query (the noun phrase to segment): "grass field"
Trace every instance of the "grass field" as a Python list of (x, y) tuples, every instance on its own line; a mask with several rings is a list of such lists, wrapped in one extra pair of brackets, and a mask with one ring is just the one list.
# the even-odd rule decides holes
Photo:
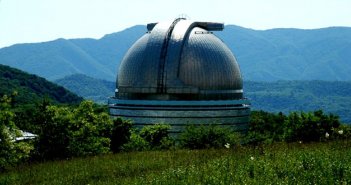
[(114, 154), (92, 157), (23, 165), (0, 175), (0, 184), (48, 184), (52, 185), (59, 184), (174, 184), (291, 184), (351, 184), (351, 141), (343, 141), (304, 144), (300, 143), (280, 143), (262, 146), (255, 146), (233, 147), (229, 149), (185, 150), (156, 151)]

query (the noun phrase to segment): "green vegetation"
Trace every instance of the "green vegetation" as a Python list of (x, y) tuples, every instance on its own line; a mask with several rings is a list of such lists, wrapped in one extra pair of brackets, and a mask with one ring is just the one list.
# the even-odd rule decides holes
[[(293, 112), (286, 116), (281, 113), (275, 114), (269, 113), (262, 111), (252, 113), (250, 123), (250, 127), (247, 136), (248, 142), (253, 144), (262, 143), (268, 143), (284, 141), (289, 142), (294, 142), (301, 141), (306, 142), (317, 141), (321, 141), (325, 140), (325, 135), (328, 135), (329, 139), (339, 135), (338, 131), (342, 130), (338, 117), (332, 114), (327, 115), (323, 113), (320, 109), (319, 111), (304, 113), (305, 112), (296, 113), (298, 112)], [(351, 134), (347, 132), (346, 135)]]
[[(19, 109), (17, 105), (11, 102), (11, 98), (16, 98), (16, 93), (11, 96), (4, 95), (1, 100), (0, 121), (0, 150), (0, 184), (265, 184), (270, 183), (297, 184), (328, 184), (332, 183), (343, 184), (351, 183), (351, 126), (341, 124), (338, 117), (332, 114), (327, 114), (322, 111), (306, 112), (292, 112), (288, 114), (259, 111), (252, 112), (248, 133), (236, 133), (228, 128), (212, 125), (207, 127), (190, 125), (176, 137), (169, 137), (170, 126), (166, 124), (157, 124), (137, 129), (133, 127), (130, 121), (119, 118), (111, 120), (106, 111), (106, 107), (94, 104), (90, 101), (83, 101), (78, 105), (57, 105), (51, 103), (50, 99), (44, 98), (33, 106)], [(20, 136), (19, 129), (29, 131), (38, 135), (37, 139), (30, 141), (14, 141), (14, 138)]]
[(73, 104), (82, 101), (82, 98), (70, 92), (64, 88), (35, 75), (29, 74), (25, 72), (6, 66), (0, 64), (0, 96), (14, 94), (12, 93), (16, 91), (15, 96), (11, 96), (13, 105), (33, 104), (41, 100), (45, 97), (51, 99), (55, 103), (69, 103)]
[(10, 106), (11, 98), (7, 97), (8, 96), (3, 96), (0, 100), (0, 172), (7, 168), (9, 166), (15, 165), (21, 162), (25, 159), (29, 157), (29, 154), (33, 147), (31, 143), (25, 142), (14, 142), (17, 137), (21, 137), (22, 135), (21, 131), (16, 127), (14, 120), (15, 116), (13, 112), (10, 110)]
[(170, 137), (169, 135), (169, 131), (171, 128), (171, 126), (170, 125), (162, 124), (154, 124), (156, 125), (147, 126), (143, 127), (140, 132), (140, 136), (148, 143), (149, 143), (150, 147), (154, 149), (167, 149), (172, 146), (172, 142)]
[(231, 25), (227, 25), (223, 32), (216, 33), (228, 46), (234, 53), (238, 61), (245, 80), (258, 81), (296, 80), (315, 80), (338, 81), (350, 81), (351, 77), (350, 73), (351, 67), (349, 62), (351, 45), (351, 28), (343, 27), (334, 27), (308, 30), (294, 29), (284, 29), (256, 30), (248, 29)]
[(49, 162), (38, 164), (29, 164), (5, 173), (0, 174), (0, 184), (73, 184), (179, 184), (301, 184), (351, 184), (351, 143), (348, 139), (322, 143), (278, 143), (271, 145), (262, 145), (255, 147), (249, 146), (226, 149), (188, 150), (176, 150), (122, 153), (110, 155)]
[[(264, 110), (270, 112), (282, 112), (286, 114), (292, 111), (308, 111), (323, 110), (329, 113), (333, 113), (339, 115), (341, 120), (345, 123), (351, 123), (351, 101), (351, 82), (335, 81), (331, 82), (325, 81), (289, 81), (267, 82), (258, 82), (246, 81), (244, 84), (244, 90), (245, 96), (251, 100), (253, 110)], [(56, 81), (58, 83), (73, 92), (87, 99), (93, 100), (98, 103), (106, 102), (108, 96), (112, 96), (115, 88), (115, 82), (111, 82), (103, 80), (96, 79), (82, 75), (73, 75)]]
[(240, 144), (241, 140), (240, 135), (240, 133), (233, 132), (231, 128), (215, 126), (216, 125), (204, 126), (200, 126), (188, 125), (182, 133), (180, 133), (179, 138), (180, 146), (183, 148), (194, 149), (217, 148), (222, 148), (226, 145), (230, 145), (234, 146)]
[(130, 131), (130, 137), (125, 140), (126, 141), (121, 147), (122, 151), (139, 151), (152, 150), (169, 149), (175, 146), (175, 140), (169, 136), (169, 131), (171, 128), (171, 126), (167, 124), (154, 124), (156, 125), (151, 125), (143, 127), (141, 130), (139, 130), (132, 128)]
[(122, 150), (122, 146), (128, 142), (129, 142), (132, 132), (132, 122), (128, 120), (123, 120), (123, 119), (119, 117), (119, 118), (113, 120), (112, 132), (111, 137), (111, 151), (115, 153), (118, 152), (120, 152)]
[(267, 82), (253, 82), (249, 81), (244, 84), (245, 96), (251, 100), (253, 109), (258, 110), (264, 110), (270, 112), (282, 112), (286, 114), (292, 111), (308, 111), (323, 110), (329, 113), (333, 113), (339, 115), (341, 119), (344, 123), (351, 123), (351, 111), (349, 107), (351, 107), (351, 82), (344, 82), (336, 81), (332, 82), (320, 81), (289, 81)]
[(42, 114), (37, 116), (42, 120), (38, 119), (37, 126), (39, 131), (38, 133), (38, 142), (36, 146), (37, 154), (40, 159), (48, 159), (63, 158), (75, 156), (81, 156), (94, 155), (108, 153), (110, 149), (110, 139), (112, 124), (108, 114), (104, 113), (95, 113), (93, 109), (93, 103), (89, 101), (84, 101), (76, 108), (52, 106), (47, 106)]
[(97, 79), (81, 74), (74, 74), (55, 81), (58, 84), (83, 97), (89, 100), (93, 100), (94, 102), (106, 104), (108, 97), (114, 96), (114, 93), (116, 86), (115, 82), (112, 82), (104, 80)]

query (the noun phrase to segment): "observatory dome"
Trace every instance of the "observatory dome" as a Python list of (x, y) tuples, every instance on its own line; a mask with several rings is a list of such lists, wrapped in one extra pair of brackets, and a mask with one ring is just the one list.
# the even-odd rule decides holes
[(250, 103), (243, 95), (243, 82), (238, 64), (232, 52), (212, 31), (221, 31), (224, 27), (223, 23), (203, 22), (196, 22), (180, 18), (170, 22), (151, 23), (147, 25), (147, 31), (140, 39), (135, 42), (127, 52), (121, 62), (116, 82), (115, 97), (109, 98), (109, 112), (112, 117), (123, 117), (134, 121), (134, 126), (138, 127), (158, 123), (166, 123), (172, 126), (172, 132), (179, 132), (186, 124), (203, 125), (217, 124), (229, 126), (237, 130), (246, 130), (248, 125), (250, 112)]
[(119, 68), (118, 79), (118, 83), (119, 98), (124, 99), (167, 99), (171, 100), (192, 99), (196, 100), (207, 99), (237, 99), (242, 98), (242, 79), (238, 64), (234, 56), (228, 47), (210, 31), (223, 29), (223, 24), (203, 22), (194, 22), (182, 19), (178, 19), (172, 22), (153, 24), (148, 24), (148, 32), (139, 39), (129, 50), (124, 57)]

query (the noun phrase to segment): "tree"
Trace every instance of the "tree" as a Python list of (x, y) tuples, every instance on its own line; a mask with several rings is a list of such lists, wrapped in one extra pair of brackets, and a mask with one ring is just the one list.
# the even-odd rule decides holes
[(70, 124), (71, 110), (67, 107), (50, 106), (39, 107), (43, 112), (37, 112), (35, 120), (37, 121), (40, 128), (39, 137), (38, 142), (36, 146), (37, 156), (38, 154), (39, 159), (49, 159), (62, 158), (69, 157), (68, 149), (70, 130), (69, 126)]
[(77, 156), (95, 155), (109, 152), (110, 148), (110, 139), (112, 123), (107, 113), (95, 113), (93, 107), (93, 102), (89, 101), (84, 101), (76, 108), (72, 108), (64, 106), (45, 106), (44, 114), (38, 115), (40, 118), (40, 128), (39, 141), (37, 146), (37, 150), (40, 157), (44, 159), (64, 158), (68, 157)]
[(14, 113), (9, 109), (11, 104), (11, 100), (12, 99), (5, 95), (0, 99), (0, 172), (10, 166), (12, 166), (28, 158), (30, 152), (33, 148), (30, 143), (16, 141), (16, 138), (21, 136), (21, 132), (16, 126), (14, 122)]
[(75, 156), (79, 156), (94, 155), (98, 154), (107, 153), (110, 151), (110, 138), (112, 126), (112, 122), (108, 114), (103, 112), (98, 114), (95, 113), (93, 107), (93, 101), (83, 101), (79, 106), (79, 107), (73, 110), (73, 115), (70, 119), (70, 126), (69, 124), (70, 132), (70, 140), (68, 145), (69, 149), (70, 155)]
[(129, 120), (125, 120), (119, 117), (113, 120), (113, 125), (111, 139), (111, 150), (114, 152), (118, 152), (122, 150), (122, 146), (127, 143), (130, 139), (132, 131), (132, 122)]

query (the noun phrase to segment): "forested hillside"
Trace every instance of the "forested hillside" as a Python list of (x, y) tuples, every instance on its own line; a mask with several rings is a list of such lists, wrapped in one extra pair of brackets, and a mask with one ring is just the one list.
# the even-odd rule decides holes
[(244, 84), (244, 88), (245, 96), (251, 100), (252, 108), (256, 110), (263, 110), (271, 112), (282, 112), (287, 113), (291, 111), (308, 111), (319, 110), (319, 109), (339, 115), (342, 121), (346, 123), (351, 123), (351, 109), (350, 111), (351, 103), (351, 82), (344, 82), (336, 81), (332, 82), (320, 81), (290, 81), (268, 82), (253, 82), (249, 81)]
[(17, 95), (13, 96), (13, 103), (18, 104), (23, 104), (34, 103), (39, 101), (46, 97), (57, 103), (77, 103), (83, 100), (82, 98), (60, 86), (48, 81), (41, 77), (34, 75), (0, 64), (0, 98), (4, 95), (12, 95), (15, 91)]
[[(306, 30), (298, 29), (284, 29), (254, 30), (228, 24), (222, 32), (214, 32), (218, 37), (222, 39), (234, 53), (241, 68), (242, 73), (245, 80), (260, 81), (291, 80), (307, 80), (346, 81), (351, 80), (351, 41), (351, 28), (345, 27), (336, 27)], [(56, 80), (72, 74), (84, 74), (96, 78), (114, 81), (118, 68), (119, 64), (127, 50), (141, 35), (145, 34), (146, 30), (146, 26), (135, 26), (122, 31), (107, 35), (99, 39), (60, 39), (48, 42), (28, 44), (19, 44), (0, 49), (0, 63), (14, 67), (46, 78), (50, 80)]]
[[(267, 82), (258, 82), (246, 81), (244, 84), (244, 93), (246, 97), (250, 99), (254, 110), (263, 110), (273, 112), (281, 112), (288, 113), (291, 111), (312, 111), (321, 109), (327, 112), (331, 112), (340, 115), (342, 121), (349, 123), (351, 123), (351, 82), (333, 81), (334, 82), (324, 81), (289, 81)], [(114, 96), (115, 82), (96, 79), (82, 75), (72, 75), (56, 81), (59, 84), (65, 87), (75, 93), (81, 96), (99, 103), (106, 103), (108, 96)]]
[(101, 103), (105, 103), (107, 102), (107, 98), (114, 95), (114, 90), (116, 86), (114, 82), (103, 80), (96, 79), (82, 74), (77, 74), (69, 76), (68, 76), (61, 79), (54, 81), (58, 84), (83, 97), (87, 99), (93, 100), (96, 102)]

